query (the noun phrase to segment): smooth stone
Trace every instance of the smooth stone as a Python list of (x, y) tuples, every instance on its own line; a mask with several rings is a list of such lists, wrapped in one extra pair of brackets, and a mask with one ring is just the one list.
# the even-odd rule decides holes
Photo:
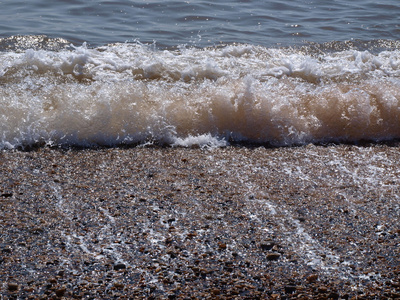
[(17, 291), (19, 288), (18, 284), (14, 283), (8, 283), (8, 290), (11, 291)]
[(118, 271), (119, 270), (126, 269), (126, 265), (122, 263), (118, 263), (114, 265), (114, 270)]
[(264, 242), (260, 244), (261, 249), (264, 250), (271, 250), (275, 244), (276, 243), (274, 243), (270, 241), (266, 242)]
[(55, 292), (57, 297), (61, 297), (65, 294), (66, 290), (66, 288), (59, 288), (61, 289), (57, 289)]
[(269, 253), (267, 256), (267, 260), (272, 261), (278, 260), (280, 258), (280, 254), (278, 253)]

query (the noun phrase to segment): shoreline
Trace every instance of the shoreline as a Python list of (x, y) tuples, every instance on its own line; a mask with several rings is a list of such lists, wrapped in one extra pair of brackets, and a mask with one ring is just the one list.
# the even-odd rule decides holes
[(230, 147), (213, 149), (151, 148), (64, 150), (42, 148), (29, 152), (6, 151), (0, 152), (0, 171), (2, 175), (0, 190), (0, 280), (0, 296), (7, 298), (74, 298), (211, 299), (303, 298), (366, 299), (400, 297), (400, 237), (399, 216), (400, 152), (398, 146), (378, 145), (361, 147), (348, 145), (310, 146), (279, 148), (247, 147)]

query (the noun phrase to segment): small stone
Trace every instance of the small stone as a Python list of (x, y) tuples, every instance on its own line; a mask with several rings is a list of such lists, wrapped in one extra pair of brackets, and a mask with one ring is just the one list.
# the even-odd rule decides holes
[(280, 254), (278, 253), (269, 253), (267, 256), (267, 260), (272, 261), (278, 260), (280, 258)]
[(57, 289), (55, 292), (57, 297), (61, 297), (64, 296), (65, 292), (66, 292), (66, 288), (59, 288), (61, 289)]
[(296, 286), (289, 285), (284, 287), (285, 291), (285, 293), (286, 293), (290, 294), (295, 292), (296, 290)]
[(264, 242), (260, 244), (261, 249), (264, 250), (271, 250), (275, 244), (273, 242), (269, 241), (265, 242)]
[(18, 284), (14, 283), (8, 283), (8, 290), (11, 291), (17, 291), (19, 288)]
[(317, 281), (318, 277), (318, 276), (317, 274), (313, 274), (307, 277), (307, 281), (310, 283), (312, 283), (316, 281)]
[(54, 284), (58, 283), (57, 282), (57, 279), (53, 278), (51, 278), (50, 280), (49, 278), (49, 283)]
[(166, 252), (168, 253), (166, 254), (169, 254), (172, 259), (176, 258), (177, 256), (177, 255), (174, 251), (170, 250)]
[(119, 289), (123, 289), (124, 288), (124, 284), (119, 282), (115, 282), (114, 285), (115, 288)]
[(396, 292), (391, 292), (391, 296), (393, 300), (394, 299), (400, 298), (400, 293)]
[(275, 252), (277, 252), (279, 250), (279, 246), (275, 244), (272, 248), (271, 250)]
[(323, 286), (322, 286), (318, 288), (318, 292), (321, 293), (327, 293), (328, 289), (327, 287)]
[(340, 298), (340, 294), (336, 292), (331, 292), (328, 296), (329, 299), (338, 299)]
[(40, 234), (44, 232), (43, 228), (39, 227), (35, 227), (33, 228), (29, 231), (33, 234)]
[(197, 232), (191, 232), (187, 234), (187, 237), (190, 239), (196, 236), (197, 236)]
[(224, 250), (228, 247), (227, 246), (226, 243), (220, 242), (218, 245), (219, 249)]
[(118, 263), (114, 265), (114, 270), (117, 270), (115, 271), (126, 269), (126, 265), (122, 263)]
[(2, 249), (2, 252), (5, 253), (11, 253), (12, 251), (11, 247), (6, 247)]

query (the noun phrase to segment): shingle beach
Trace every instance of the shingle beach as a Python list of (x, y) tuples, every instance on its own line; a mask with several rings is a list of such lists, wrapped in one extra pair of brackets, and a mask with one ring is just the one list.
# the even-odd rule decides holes
[(235, 147), (200, 149), (149, 147), (70, 150), (42, 148), (31, 151), (1, 151), (0, 156), (0, 299), (314, 299), (392, 299), (400, 297), (400, 153), (398, 145), (359, 145), (310, 146), (277, 148), (251, 147)]

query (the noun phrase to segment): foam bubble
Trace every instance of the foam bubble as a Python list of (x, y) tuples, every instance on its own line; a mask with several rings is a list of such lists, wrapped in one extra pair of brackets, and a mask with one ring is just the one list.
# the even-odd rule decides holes
[(214, 137), (209, 134), (201, 134), (203, 135), (193, 136), (189, 135), (188, 137), (184, 138), (182, 138), (176, 137), (174, 142), (171, 146), (179, 146), (188, 147), (199, 146), (202, 148), (206, 148), (223, 147), (227, 146), (227, 142), (223, 139), (219, 139), (216, 137)]
[(160, 51), (141, 44), (116, 44), (89, 50), (85, 45), (67, 50), (54, 51), (30, 49), (22, 53), (12, 52), (0, 52), (0, 102), (0, 147), (7, 148), (39, 144), (90, 146), (146, 143), (150, 141), (163, 144), (187, 146), (224, 146), (229, 142), (264, 143), (274, 145), (289, 145), (316, 142), (356, 142), (362, 140), (387, 140), (400, 138), (400, 80), (400, 51), (387, 50), (376, 53), (366, 51), (346, 50), (333, 52), (309, 51), (302, 49), (276, 49), (245, 45), (233, 45), (220, 48), (164, 50)]

